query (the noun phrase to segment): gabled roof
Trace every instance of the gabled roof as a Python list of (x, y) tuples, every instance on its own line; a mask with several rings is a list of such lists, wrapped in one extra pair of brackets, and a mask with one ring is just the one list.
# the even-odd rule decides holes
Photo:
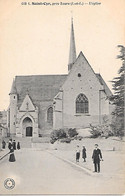
[(40, 101), (46, 101), (53, 100), (53, 99), (57, 93), (58, 93), (60, 88), (66, 79), (67, 77), (67, 75), (33, 75), (29, 76), (16, 76), (15, 80), (18, 97), (19, 102), (19, 106), (21, 105), (27, 93), (27, 89), (29, 93), (30, 98), (31, 97), (34, 104), (38, 105)]
[(20, 111), (34, 111), (35, 109), (34, 105), (29, 95), (27, 94), (24, 99), (20, 108)]
[(8, 94), (17, 94), (16, 85), (15, 84), (15, 80), (13, 78), (13, 81), (10, 93)]
[(101, 85), (103, 85), (105, 92), (108, 97), (112, 95), (112, 92), (111, 91), (103, 79), (101, 75), (96, 73), (96, 75)]
[(81, 58), (85, 61), (87, 62), (90, 67), (92, 71), (95, 75), (101, 85), (102, 85), (107, 96), (108, 97), (112, 95), (112, 92), (111, 91), (105, 82), (100, 74), (95, 73), (92, 67), (89, 63), (82, 51), (81, 50), (77, 58), (72, 67), (71, 71), (68, 73), (71, 74), (72, 70), (75, 69), (76, 64), (79, 60)]

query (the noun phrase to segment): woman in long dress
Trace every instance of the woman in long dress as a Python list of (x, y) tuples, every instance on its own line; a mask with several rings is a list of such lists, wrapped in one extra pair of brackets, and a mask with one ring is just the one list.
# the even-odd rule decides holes
[(15, 151), (16, 149), (16, 142), (17, 141), (13, 140), (13, 147)]
[(20, 147), (20, 142), (18, 142), (17, 144), (17, 148), (19, 151)]
[(9, 151), (11, 149), (12, 143), (12, 139), (10, 139), (8, 145)]
[(5, 149), (6, 145), (6, 143), (3, 139), (2, 144), (2, 148)]
[(11, 162), (15, 162), (17, 160), (15, 158), (13, 145), (12, 144), (10, 151), (9, 161)]

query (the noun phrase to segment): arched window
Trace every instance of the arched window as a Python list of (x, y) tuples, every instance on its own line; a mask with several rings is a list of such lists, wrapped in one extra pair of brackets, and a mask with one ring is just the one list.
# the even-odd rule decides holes
[(89, 112), (88, 105), (88, 101), (87, 97), (83, 94), (79, 94), (76, 100), (76, 113), (88, 113)]
[(52, 124), (53, 122), (53, 108), (51, 107), (49, 107), (47, 111), (47, 122)]

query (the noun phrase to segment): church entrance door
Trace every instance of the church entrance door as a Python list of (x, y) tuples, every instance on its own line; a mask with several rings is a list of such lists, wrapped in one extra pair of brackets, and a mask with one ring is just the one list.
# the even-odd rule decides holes
[(32, 127), (26, 127), (26, 136), (28, 137), (32, 137)]
[(23, 125), (22, 123), (23, 128), (23, 132), (24, 136), (28, 137), (32, 137), (33, 133), (33, 123), (31, 119), (32, 118), (26, 117), (23, 121)]

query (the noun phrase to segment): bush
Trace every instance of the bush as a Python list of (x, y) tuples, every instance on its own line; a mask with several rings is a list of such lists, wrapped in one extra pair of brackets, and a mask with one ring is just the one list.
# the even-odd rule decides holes
[(57, 140), (53, 139), (50, 139), (50, 143), (53, 144), (55, 144), (53, 143)]
[(68, 134), (70, 138), (71, 136), (71, 138), (79, 134), (77, 133), (76, 128), (71, 128), (69, 129), (68, 130)]
[(65, 129), (53, 130), (51, 133), (51, 138), (50, 142), (53, 144), (56, 140), (60, 140), (60, 142), (63, 142), (70, 143), (71, 141), (70, 137), (71, 138), (72, 138), (78, 135), (78, 134), (75, 128), (69, 128), (71, 129), (66, 128)]
[(113, 134), (118, 137), (123, 137), (124, 135), (124, 130), (123, 123), (124, 125), (123, 118), (119, 117), (118, 116), (116, 120), (116, 118), (112, 118), (112, 121), (111, 126)]
[(90, 131), (92, 135), (93, 138), (96, 138), (100, 136), (108, 138), (109, 136), (113, 136), (113, 132), (111, 130), (111, 126), (109, 124), (105, 124), (94, 126), (93, 126), (90, 124), (91, 131)]
[(90, 124), (91, 131), (89, 132), (91, 133), (93, 138), (97, 138), (97, 137), (101, 136), (102, 131), (101, 130), (99, 125), (97, 126), (93, 126)]
[(53, 130), (51, 133), (51, 141), (49, 142), (53, 143), (57, 140), (62, 138), (66, 138), (67, 137), (66, 132), (62, 129), (58, 129), (60, 130)]
[(75, 139), (80, 141), (84, 138), (82, 136), (75, 136)]
[(61, 141), (59, 142), (64, 143), (70, 143), (71, 141), (71, 139), (69, 138), (64, 138), (59, 140)]

